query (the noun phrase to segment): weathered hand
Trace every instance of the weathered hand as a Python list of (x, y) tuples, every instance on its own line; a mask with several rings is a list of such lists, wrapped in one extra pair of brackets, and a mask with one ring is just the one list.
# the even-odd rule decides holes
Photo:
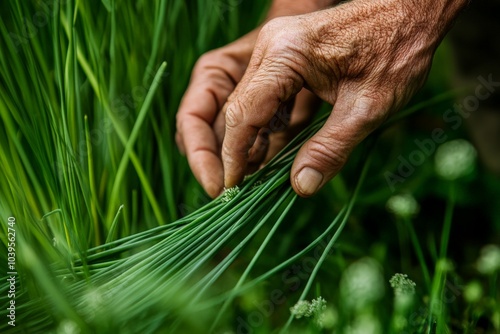
[[(206, 53), (197, 62), (193, 70), (189, 87), (182, 100), (177, 116), (177, 126), (176, 141), (181, 152), (187, 155), (189, 164), (195, 176), (210, 196), (215, 197), (220, 193), (223, 187), (223, 168), (221, 156), (221, 150), (225, 127), (225, 119), (224, 114), (220, 112), (228, 97), (241, 79), (249, 63), (260, 27), (229, 45)], [(300, 128), (301, 124), (305, 124), (318, 101), (317, 97), (305, 90), (297, 96), (296, 107), (299, 111), (294, 112), (286, 131), (277, 131), (271, 134), (271, 144), (259, 158), (249, 165), (249, 171), (258, 168), (260, 164), (278, 152), (286, 143)], [(275, 0), (267, 17), (269, 18), (285, 15), (305, 13), (333, 4), (333, 0), (309, 0), (305, 1)]]
[(423, 0), (419, 1), (397, 0), (354, 0), (332, 8), (299, 16), (277, 18), (267, 23), (260, 32), (247, 70), (234, 92), (230, 94), (223, 108), (226, 123), (222, 149), (225, 187), (230, 187), (240, 182), (251, 164), (264, 158), (268, 141), (267, 134), (274, 131), (275, 114), (289, 107), (300, 90), (306, 88), (334, 107), (323, 128), (301, 148), (294, 162), (291, 172), (291, 184), (300, 196), (311, 196), (341, 169), (354, 147), (385, 120), (389, 115), (403, 106), (425, 81), (435, 49), (448, 29), (451, 22), (466, 0)]

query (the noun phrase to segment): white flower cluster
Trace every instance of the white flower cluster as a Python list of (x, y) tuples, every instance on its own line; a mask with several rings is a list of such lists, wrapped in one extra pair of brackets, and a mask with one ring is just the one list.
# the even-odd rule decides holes
[(391, 286), (394, 290), (395, 295), (413, 295), (415, 292), (415, 288), (416, 284), (410, 279), (408, 277), (406, 274), (396, 273), (389, 281), (389, 282)]
[(340, 284), (340, 290), (343, 302), (346, 307), (353, 309), (360, 309), (367, 305), (371, 304), (383, 297), (384, 293), (384, 281), (380, 266), (374, 259), (368, 258), (363, 258), (352, 264), (345, 270), (342, 276)]
[(500, 270), (500, 247), (496, 245), (491, 244), (483, 247), (481, 251), (481, 254), (478, 260), (476, 265), (479, 272), (487, 275), (492, 274), (499, 270)]
[(297, 319), (299, 319), (303, 317), (310, 317), (311, 315), (310, 306), (310, 302), (306, 300), (299, 300), (294, 306), (290, 308), (290, 311), (293, 316)]
[(316, 323), (319, 327), (323, 326), (322, 322), (323, 314), (326, 308), (326, 303), (325, 299), (320, 296), (316, 299), (314, 299), (310, 302), (306, 300), (300, 300), (292, 307), (290, 309), (291, 314), (297, 319), (304, 317), (313, 317)]
[(240, 191), (240, 188), (237, 186), (233, 186), (235, 187), (228, 188), (224, 188), (224, 191), (222, 195), (221, 200), (223, 202), (228, 202), (232, 200)]
[(74, 321), (67, 319), (61, 321), (57, 329), (57, 334), (79, 334), (81, 331), (79, 327)]
[(419, 212), (420, 208), (418, 203), (415, 199), (411, 194), (401, 194), (390, 197), (386, 204), (386, 207), (388, 211), (399, 217), (411, 217), (415, 215)]
[(444, 143), (437, 148), (435, 156), (435, 169), (437, 174), (444, 179), (449, 180), (454, 180), (469, 174), (473, 169), (477, 153), (473, 145), (468, 141), (461, 139), (457, 139)]
[(482, 298), (483, 294), (483, 289), (480, 282), (478, 281), (472, 281), (465, 286), (464, 293), (464, 299), (469, 303), (473, 303), (477, 302)]

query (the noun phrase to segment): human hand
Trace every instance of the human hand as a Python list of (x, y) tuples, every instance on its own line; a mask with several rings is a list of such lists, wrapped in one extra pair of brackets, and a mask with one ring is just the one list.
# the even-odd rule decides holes
[[(189, 86), (181, 102), (177, 116), (177, 125), (176, 142), (181, 152), (186, 155), (193, 174), (211, 197), (216, 197), (223, 190), (223, 168), (221, 156), (221, 150), (225, 127), (225, 119), (224, 114), (220, 112), (228, 97), (241, 79), (248, 65), (260, 27), (227, 46), (206, 53), (198, 60), (193, 70)], [(272, 145), (268, 146), (267, 156), (260, 156), (253, 165), (249, 166), (249, 170), (254, 170), (280, 150), (300, 129), (302, 125), (306, 123), (318, 103), (318, 99), (310, 92), (305, 90), (296, 97), (296, 108), (291, 119), (285, 119), (289, 124), (285, 131), (276, 131), (270, 135)], [(332, 0), (311, 0), (303, 1), (275, 0), (268, 15), (268, 19), (279, 16), (306, 13), (333, 4)]]
[(223, 174), (223, 168), (220, 153), (224, 130), (224, 124), (218, 114), (228, 97), (242, 77), (248, 64), (254, 46), (257, 30), (227, 46), (206, 53), (198, 60), (193, 70), (189, 86), (181, 102), (177, 116), (177, 126), (176, 141), (181, 153), (187, 155), (188, 162), (194, 175), (210, 196), (214, 197), (218, 195), (222, 186)]
[(322, 129), (305, 144), (298, 153), (291, 170), (291, 182), (294, 189), (300, 196), (311, 196), (341, 170), (353, 148), (376, 128), (392, 113), (400, 109), (424, 83), (436, 48), (454, 17), (467, 0), (450, 0), (409, 2), (405, 0), (356, 0), (332, 8), (300, 16), (278, 18), (267, 23), (260, 32), (247, 70), (234, 92), (230, 94), (223, 108), (226, 123), (222, 149), (222, 155), (225, 187), (231, 187), (239, 183), (247, 172), (249, 165), (263, 160), (269, 140), (263, 133), (269, 133), (273, 117), (291, 104), (298, 92), (305, 87), (333, 106), (331, 114)]

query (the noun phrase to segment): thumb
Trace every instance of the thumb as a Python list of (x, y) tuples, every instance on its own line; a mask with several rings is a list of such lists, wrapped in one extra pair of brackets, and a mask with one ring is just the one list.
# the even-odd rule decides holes
[(291, 183), (296, 193), (304, 198), (313, 195), (342, 169), (353, 149), (370, 133), (383, 122), (385, 114), (390, 105), (365, 94), (353, 94), (345, 93), (339, 95), (332, 111), (324, 126), (309, 140), (300, 149), (294, 161), (291, 172)]

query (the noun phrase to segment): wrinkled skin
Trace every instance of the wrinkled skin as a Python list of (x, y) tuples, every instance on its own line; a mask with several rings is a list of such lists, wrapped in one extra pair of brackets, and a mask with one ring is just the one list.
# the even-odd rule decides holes
[(252, 172), (276, 154), (311, 118), (320, 99), (334, 105), (326, 124), (300, 150), (291, 169), (291, 183), (297, 194), (304, 197), (311, 196), (341, 170), (355, 146), (407, 102), (424, 83), (436, 48), (448, 29), (452, 20), (466, 3), (462, 0), (413, 1), (403, 0), (354, 0), (337, 6), (301, 15), (274, 18), (258, 29), (227, 46), (210, 52), (201, 57), (194, 68), (190, 85), (181, 103), (178, 114), (176, 140), (181, 151), (186, 154), (193, 173), (210, 196), (216, 197), (225, 186), (230, 187), (240, 183), (245, 174)]

